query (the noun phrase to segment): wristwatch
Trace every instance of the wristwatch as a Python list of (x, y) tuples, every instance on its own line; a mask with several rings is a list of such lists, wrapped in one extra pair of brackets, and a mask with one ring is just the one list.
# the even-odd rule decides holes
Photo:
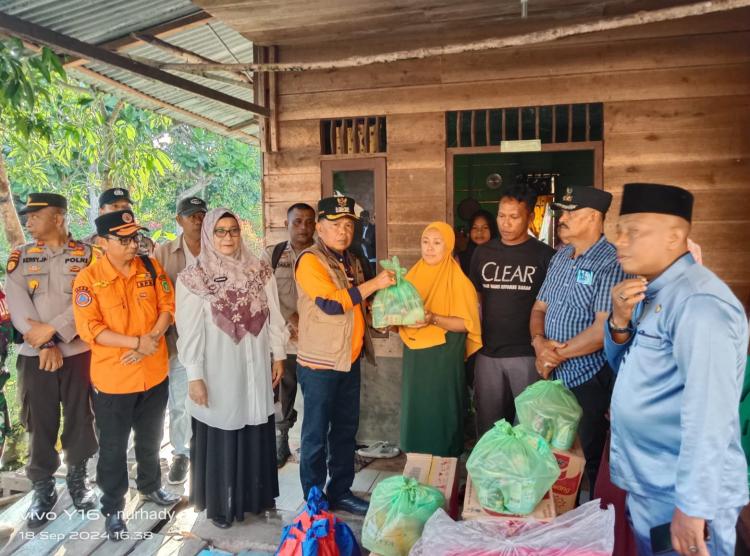
[(616, 327), (612, 319), (612, 314), (607, 320), (610, 331), (617, 334), (632, 333), (633, 329), (630, 323), (625, 327)]

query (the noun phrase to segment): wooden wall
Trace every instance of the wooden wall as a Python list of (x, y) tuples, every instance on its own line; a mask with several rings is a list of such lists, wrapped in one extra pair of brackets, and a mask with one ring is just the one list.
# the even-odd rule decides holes
[[(616, 196), (612, 214), (617, 214), (621, 185), (629, 181), (656, 181), (686, 186), (697, 195), (693, 239), (702, 245), (705, 263), (730, 283), (745, 304), (750, 300), (750, 179), (750, 9), (723, 14), (576, 38), (549, 45), (371, 66), (350, 70), (280, 75), (279, 81), (279, 151), (265, 156), (264, 197), (268, 243), (284, 237), (283, 222), (287, 205), (299, 201), (315, 202), (320, 196), (319, 118), (387, 114), (388, 140), (387, 167), (389, 249), (410, 264), (418, 256), (418, 234), (428, 222), (446, 217), (446, 168), (444, 112), (448, 110), (490, 108), (582, 102), (604, 102), (604, 183)], [(352, 45), (331, 43), (323, 46), (292, 46), (280, 48), (280, 61), (331, 59), (364, 52), (376, 47), (382, 51), (399, 46), (378, 43)]]

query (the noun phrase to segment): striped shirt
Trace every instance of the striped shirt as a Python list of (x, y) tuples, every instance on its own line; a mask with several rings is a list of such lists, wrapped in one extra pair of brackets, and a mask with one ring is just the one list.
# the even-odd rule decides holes
[[(571, 244), (558, 251), (551, 260), (545, 280), (537, 298), (548, 305), (545, 317), (545, 337), (560, 342), (567, 342), (592, 325), (598, 312), (610, 312), (612, 308), (610, 291), (612, 287), (624, 279), (625, 275), (616, 259), (616, 248), (603, 236), (583, 254), (573, 259), (574, 248)], [(561, 380), (569, 389), (578, 386), (594, 377), (607, 361), (603, 349), (590, 354), (569, 359), (555, 369), (555, 378)]]

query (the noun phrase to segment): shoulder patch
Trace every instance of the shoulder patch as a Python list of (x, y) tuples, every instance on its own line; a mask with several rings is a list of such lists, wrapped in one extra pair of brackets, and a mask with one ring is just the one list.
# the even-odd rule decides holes
[(11, 273), (17, 268), (21, 253), (20, 249), (15, 249), (10, 253), (7, 264), (6, 269), (6, 273)]
[(170, 293), (171, 291), (170, 285), (166, 275), (162, 274), (158, 279), (160, 280), (161, 286), (164, 293)]
[(92, 300), (91, 292), (87, 286), (79, 286), (75, 291), (75, 297), (74, 295), (75, 304), (80, 307), (85, 307), (91, 304)]

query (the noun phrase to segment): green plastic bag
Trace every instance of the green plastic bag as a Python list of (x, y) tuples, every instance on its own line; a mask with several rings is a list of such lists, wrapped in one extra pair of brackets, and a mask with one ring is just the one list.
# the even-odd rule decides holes
[(521, 425), (513, 427), (504, 419), (495, 423), (494, 427), (483, 435), (474, 448), (467, 462), (466, 467), (477, 492), (478, 500), (481, 506), (494, 512), (526, 515), (530, 514), (559, 477), (560, 469), (548, 443), (538, 434)]
[(574, 443), (582, 414), (582, 410), (574, 394), (564, 386), (560, 380), (550, 381), (543, 380), (534, 383), (525, 389), (514, 401), (519, 422), (538, 433), (554, 448), (561, 450), (569, 450)]
[(374, 298), (372, 306), (373, 327), (380, 329), (390, 326), (405, 325), (411, 325), (424, 320), (425, 316), (423, 302), (416, 288), (404, 278), (407, 271), (399, 265), (398, 257), (394, 256), (391, 261), (385, 260), (379, 261), (384, 270), (392, 270), (396, 276), (396, 284), (377, 292)]
[(445, 502), (443, 494), (435, 488), (421, 484), (414, 479), (401, 476), (394, 476), (383, 480), (375, 487), (370, 500), (370, 505), (363, 524), (361, 540), (364, 547), (383, 556), (406, 556), (420, 537), (425, 524), (435, 511), (444, 506)]

